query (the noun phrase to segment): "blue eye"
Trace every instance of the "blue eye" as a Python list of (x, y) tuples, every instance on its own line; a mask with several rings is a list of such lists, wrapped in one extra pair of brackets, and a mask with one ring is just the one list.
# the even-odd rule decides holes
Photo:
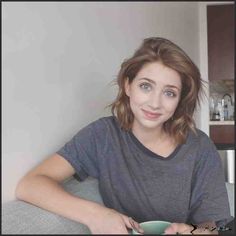
[(151, 90), (152, 86), (148, 83), (144, 82), (146, 83), (141, 83), (139, 86), (142, 90), (149, 91)]
[(176, 94), (174, 92), (170, 91), (166, 91), (164, 92), (166, 96), (167, 95), (169, 97), (176, 97)]

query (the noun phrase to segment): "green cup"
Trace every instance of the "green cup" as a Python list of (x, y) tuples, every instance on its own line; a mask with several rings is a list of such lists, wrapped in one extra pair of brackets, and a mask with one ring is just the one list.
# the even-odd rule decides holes
[[(164, 234), (165, 229), (169, 226), (171, 225), (171, 223), (166, 221), (146, 221), (148, 222), (144, 222), (140, 223), (140, 227), (144, 230), (144, 234)], [(133, 229), (132, 230), (132, 234), (141, 234), (139, 233)]]

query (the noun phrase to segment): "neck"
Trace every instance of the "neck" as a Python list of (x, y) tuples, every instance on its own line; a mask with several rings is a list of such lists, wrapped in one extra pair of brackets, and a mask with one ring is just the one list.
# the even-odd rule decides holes
[(135, 136), (144, 144), (156, 144), (157, 142), (161, 142), (165, 140), (168, 136), (166, 132), (163, 129), (163, 127), (158, 127), (155, 129), (150, 129), (138, 126), (134, 121), (132, 128), (132, 131)]

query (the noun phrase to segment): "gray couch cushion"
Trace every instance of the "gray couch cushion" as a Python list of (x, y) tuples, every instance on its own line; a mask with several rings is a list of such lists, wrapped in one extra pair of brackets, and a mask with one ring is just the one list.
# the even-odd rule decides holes
[[(5, 234), (90, 234), (89, 229), (84, 225), (74, 221), (68, 219), (45, 210), (23, 201), (16, 200), (9, 202), (3, 204), (2, 209), (2, 233)], [(102, 199), (99, 193), (98, 188), (98, 184), (97, 180), (89, 177), (84, 182), (80, 182), (74, 178), (72, 178), (64, 182), (63, 185), (67, 191), (72, 193), (77, 196), (93, 201), (103, 204)]]
[[(5, 234), (90, 234), (89, 229), (84, 225), (52, 213), (40, 208), (22, 201), (17, 200), (2, 204), (2, 233)], [(103, 205), (103, 202), (98, 189), (98, 180), (88, 177), (84, 182), (80, 182), (73, 177), (63, 183), (64, 188), (75, 195), (89, 200), (94, 201)], [(234, 184), (226, 183), (227, 190), (230, 204), (231, 215), (234, 216)]]

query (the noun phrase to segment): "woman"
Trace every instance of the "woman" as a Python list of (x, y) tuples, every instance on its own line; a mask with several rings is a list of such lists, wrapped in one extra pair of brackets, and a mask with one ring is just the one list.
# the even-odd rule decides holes
[[(196, 128), (192, 117), (201, 94), (203, 82), (198, 69), (192, 61), (183, 50), (169, 40), (155, 37), (145, 39), (140, 47), (131, 58), (123, 61), (117, 80), (119, 90), (117, 98), (111, 105), (112, 116), (104, 117), (93, 122), (82, 129), (54, 155), (44, 161), (25, 176), (19, 183), (16, 190), (16, 197), (68, 218), (82, 223), (88, 226), (92, 233), (109, 234), (127, 234), (129, 228), (135, 228), (143, 233), (138, 223), (151, 220), (166, 220), (174, 223), (165, 231), (169, 234), (182, 233), (217, 233), (216, 227), (225, 225), (231, 218), (221, 162), (215, 146), (206, 134)], [(60, 186), (60, 182), (76, 173), (83, 180), (89, 175), (99, 179), (99, 187), (105, 206), (69, 194)]]

